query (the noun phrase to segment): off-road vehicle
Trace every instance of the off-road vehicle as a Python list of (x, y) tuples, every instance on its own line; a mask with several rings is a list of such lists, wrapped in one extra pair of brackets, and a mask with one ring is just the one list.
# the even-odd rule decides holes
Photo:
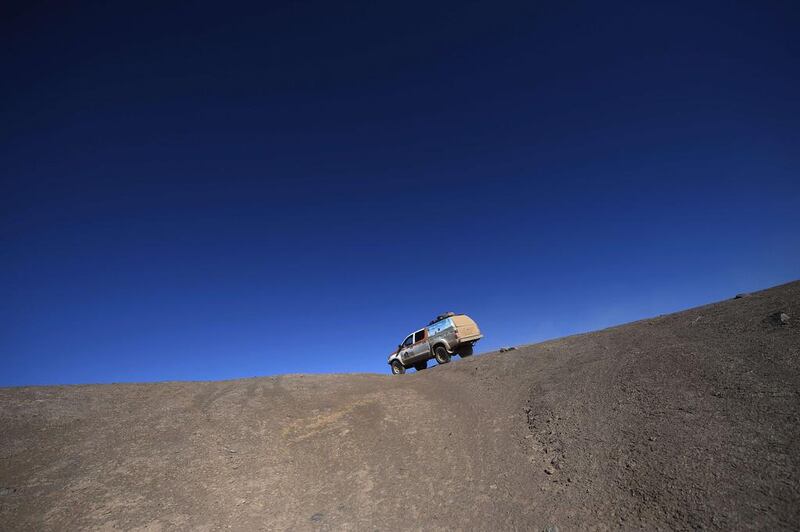
[(444, 364), (449, 362), (453, 354), (457, 354), (463, 358), (473, 355), (473, 345), (483, 337), (476, 323), (466, 315), (459, 315), (449, 312), (431, 321), (428, 326), (409, 334), (393, 353), (389, 356), (388, 360), (392, 373), (396, 375), (405, 373), (406, 369), (412, 367), (419, 371), (427, 368), (428, 360), (435, 358), (438, 364)]

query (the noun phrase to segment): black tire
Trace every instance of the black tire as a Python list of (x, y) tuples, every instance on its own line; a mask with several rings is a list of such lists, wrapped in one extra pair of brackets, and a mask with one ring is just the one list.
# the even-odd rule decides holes
[(443, 345), (438, 345), (434, 350), (435, 358), (438, 364), (445, 364), (450, 362), (451, 356)]
[(414, 367), (416, 371), (421, 371), (427, 369), (427, 360), (414, 364)]
[(400, 375), (405, 373), (405, 369), (407, 369), (398, 361), (396, 360), (391, 363), (391, 368), (392, 374), (396, 375)]
[(459, 354), (461, 358), (465, 358), (473, 355), (473, 346), (472, 344), (468, 344), (466, 345), (461, 347), (459, 351)]

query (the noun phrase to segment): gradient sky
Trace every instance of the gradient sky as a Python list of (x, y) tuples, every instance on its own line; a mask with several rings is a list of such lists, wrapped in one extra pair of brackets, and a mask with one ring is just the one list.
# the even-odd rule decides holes
[(800, 275), (800, 13), (795, 2), (403, 2), (194, 3), (165, 8), (162, 2), (21, 2), (0, 7), (0, 181), (0, 385), (213, 379), (302, 372), (388, 372), (386, 356), (405, 335), (445, 310), (469, 313), (486, 333), (476, 350), (533, 342), (670, 312), (797, 279)]

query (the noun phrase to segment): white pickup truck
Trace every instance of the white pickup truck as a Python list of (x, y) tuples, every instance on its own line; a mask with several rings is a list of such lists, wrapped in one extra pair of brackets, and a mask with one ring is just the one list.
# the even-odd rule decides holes
[(388, 360), (392, 373), (396, 375), (405, 373), (406, 369), (412, 367), (419, 371), (427, 368), (428, 359), (435, 358), (438, 364), (444, 364), (450, 361), (452, 354), (457, 354), (463, 358), (473, 355), (473, 345), (483, 337), (476, 323), (468, 316), (451, 312), (439, 316), (430, 322), (428, 326), (409, 334), (393, 353), (389, 356)]

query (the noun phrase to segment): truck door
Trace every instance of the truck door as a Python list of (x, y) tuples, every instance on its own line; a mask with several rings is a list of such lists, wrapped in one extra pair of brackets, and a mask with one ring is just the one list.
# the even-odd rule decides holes
[(399, 354), (401, 359), (404, 364), (409, 363), (413, 358), (413, 347), (412, 347), (414, 335), (413, 333), (405, 338), (401, 345)]
[(412, 356), (414, 361), (417, 361), (429, 358), (430, 354), (430, 346), (427, 340), (427, 329), (422, 329), (414, 334), (414, 343), (412, 347), (413, 352)]

